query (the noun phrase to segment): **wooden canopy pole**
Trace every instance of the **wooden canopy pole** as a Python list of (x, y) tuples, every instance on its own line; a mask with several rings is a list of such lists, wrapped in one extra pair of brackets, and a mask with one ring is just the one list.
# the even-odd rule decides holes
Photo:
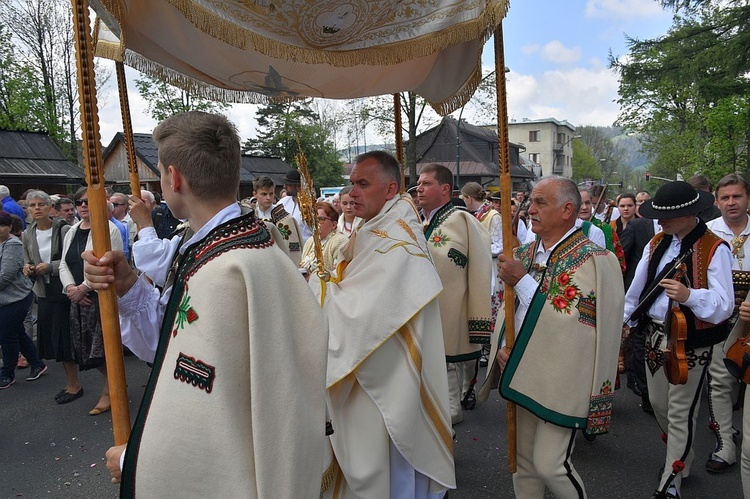
[(130, 186), (132, 195), (141, 198), (141, 192), (134, 143), (126, 80), (124, 68), (124, 64), (120, 61), (116, 61), (115, 63), (123, 127), (128, 164)]
[[(77, 54), (77, 68), (83, 142), (83, 158), (87, 183), (94, 255), (101, 256), (111, 249), (105, 193), (95, 81), (93, 67), (93, 52), (89, 21), (88, 0), (72, 0), (74, 35)], [(114, 285), (105, 290), (99, 291), (99, 301), (110, 395), (114, 438), (116, 445), (127, 443), (130, 432), (130, 420), (124, 366), (124, 362)]]
[(405, 179), (405, 170), (403, 146), (402, 127), (402, 119), (400, 95), (399, 93), (394, 93), (393, 96), (394, 101), (393, 108), (394, 106), (395, 138), (396, 158), (402, 166), (401, 173), (401, 193), (406, 192)]
[[(506, 257), (513, 258), (513, 246), (510, 242), (514, 240), (512, 232), (511, 197), (512, 183), (510, 168), (507, 102), (502, 21), (494, 32), (494, 39), (496, 74), (498, 134), (501, 205), (502, 235), (504, 243), (503, 253)], [(514, 307), (515, 295), (513, 287), (507, 286), (504, 291), (505, 331), (506, 351), (510, 352), (513, 347), (515, 339)], [(516, 405), (507, 401), (508, 461), (508, 469), (510, 473), (515, 473), (517, 469), (516, 430)]]

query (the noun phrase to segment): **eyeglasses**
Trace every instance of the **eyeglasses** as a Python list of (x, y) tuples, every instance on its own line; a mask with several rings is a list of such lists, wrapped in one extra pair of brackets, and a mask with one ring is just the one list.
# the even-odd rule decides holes
[(112, 202), (113, 206), (117, 207), (122, 206), (128, 206), (128, 204), (126, 203), (113, 203)]
[(318, 220), (321, 221), (333, 221), (333, 219), (332, 218), (324, 217), (318, 217)]
[(80, 199), (74, 202), (76, 206), (81, 206), (85, 203), (88, 207), (88, 199)]

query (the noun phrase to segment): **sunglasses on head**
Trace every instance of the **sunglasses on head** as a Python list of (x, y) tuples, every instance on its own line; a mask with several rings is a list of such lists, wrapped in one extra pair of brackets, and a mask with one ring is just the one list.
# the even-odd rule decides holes
[(88, 207), (88, 199), (80, 199), (74, 202), (76, 206), (81, 206), (84, 204), (86, 204)]

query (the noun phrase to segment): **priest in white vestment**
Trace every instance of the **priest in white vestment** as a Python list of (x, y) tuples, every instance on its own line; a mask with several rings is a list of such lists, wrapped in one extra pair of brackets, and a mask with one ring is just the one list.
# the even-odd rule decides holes
[(394, 157), (376, 150), (358, 157), (350, 177), (353, 187), (350, 195), (356, 206), (357, 216), (365, 219), (341, 251), (336, 275), (328, 284), (314, 277), (309, 281), (323, 304), (330, 326), (327, 380), (329, 409), (334, 432), (330, 437), (331, 450), (323, 478), (324, 497), (337, 498), (443, 498), (447, 490), (456, 487), (442, 329), (437, 297), (442, 287), (428, 251), (417, 213), (408, 195), (399, 195), (400, 166)]

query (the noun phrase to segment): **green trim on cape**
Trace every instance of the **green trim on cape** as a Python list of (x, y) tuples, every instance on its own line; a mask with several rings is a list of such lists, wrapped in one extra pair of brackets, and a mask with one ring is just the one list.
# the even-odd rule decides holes
[[(550, 410), (528, 397), (511, 388), (510, 384), (532, 335), (541, 311), (547, 300), (547, 295), (537, 290), (533, 298), (517, 337), (505, 368), (501, 376), (499, 390), (502, 397), (523, 407), (544, 421), (552, 423), (562, 427), (582, 429), (587, 427), (587, 417), (573, 417)], [(503, 324), (499, 338), (504, 337), (505, 324)]]

